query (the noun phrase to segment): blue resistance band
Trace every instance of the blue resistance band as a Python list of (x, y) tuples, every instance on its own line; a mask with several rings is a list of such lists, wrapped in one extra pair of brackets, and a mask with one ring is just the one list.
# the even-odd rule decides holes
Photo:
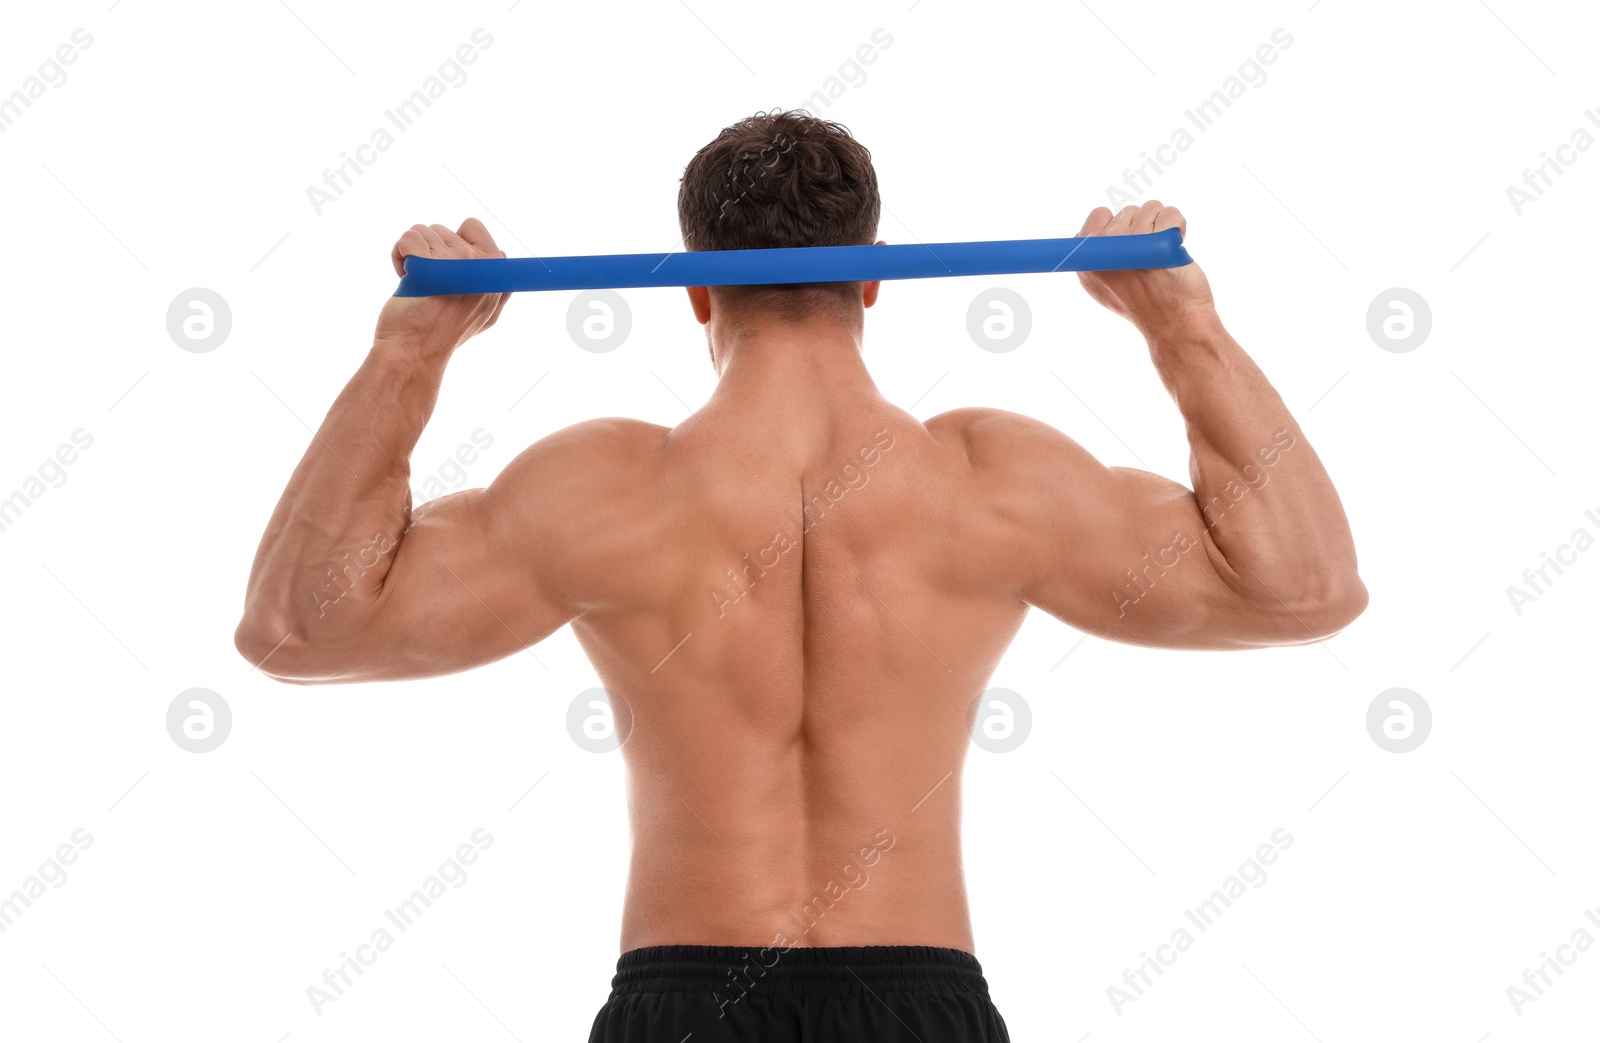
[(396, 297), (612, 288), (757, 285), (842, 282), (1069, 271), (1101, 271), (1170, 268), (1191, 263), (1180, 232), (1175, 228), (1153, 233), (1115, 236), (953, 243), (787, 248), (534, 258), (442, 259), (406, 256)]

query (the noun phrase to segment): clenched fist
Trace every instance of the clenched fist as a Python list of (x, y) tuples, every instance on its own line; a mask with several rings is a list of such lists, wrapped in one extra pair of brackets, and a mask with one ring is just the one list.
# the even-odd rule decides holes
[[(1147, 338), (1217, 321), (1208, 280), (1195, 262), (1174, 268), (1124, 271), (1080, 272), (1079, 277), (1087, 292), (1099, 303), (1133, 323)], [(1105, 206), (1093, 210), (1079, 233), (1079, 237), (1149, 233), (1175, 228), (1186, 235), (1186, 220), (1175, 207), (1166, 207), (1153, 199), (1138, 207), (1127, 206), (1115, 215)]]
[[(510, 295), (503, 293), (428, 297), (389, 297), (379, 317), (375, 334), (376, 343), (400, 345), (427, 354), (448, 354), (474, 335), (492, 326)], [(415, 225), (399, 238), (390, 255), (397, 275), (404, 275), (403, 259), (409, 255), (448, 259), (505, 257), (482, 222), (469, 217), (456, 232), (441, 224)]]

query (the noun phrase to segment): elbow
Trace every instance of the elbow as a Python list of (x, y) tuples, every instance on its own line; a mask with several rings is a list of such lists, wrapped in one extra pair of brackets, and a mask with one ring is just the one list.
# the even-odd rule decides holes
[(304, 642), (296, 636), (291, 626), (283, 621), (261, 619), (247, 614), (236, 627), (233, 640), (235, 649), (254, 669), (276, 681), (289, 684), (316, 684), (318, 680), (305, 669)]
[(1356, 575), (1352, 574), (1345, 579), (1329, 586), (1314, 597), (1306, 599), (1296, 613), (1299, 622), (1311, 632), (1311, 639), (1319, 641), (1334, 637), (1358, 618), (1368, 606), (1369, 596), (1366, 586)]
[(278, 682), (295, 685), (326, 685), (383, 679), (358, 655), (363, 639), (359, 631), (313, 632), (317, 623), (309, 618), (296, 620), (286, 616), (253, 614), (247, 611), (234, 632), (234, 647), (257, 671)]

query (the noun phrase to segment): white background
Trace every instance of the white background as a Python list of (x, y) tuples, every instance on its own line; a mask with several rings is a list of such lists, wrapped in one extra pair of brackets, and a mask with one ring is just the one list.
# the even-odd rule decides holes
[[(1182, 207), (1225, 320), (1273, 380), (1336, 479), (1355, 532), (1371, 608), (1327, 644), (1237, 655), (1117, 647), (1034, 615), (992, 680), (1025, 696), (1034, 730), (1016, 752), (969, 757), (965, 844), (978, 954), (1015, 1040), (1574, 1040), (1597, 1020), (1600, 946), (1518, 1013), (1506, 991), (1600, 910), (1593, 649), (1600, 551), (1587, 552), (1517, 614), (1506, 588), (1596, 519), (1592, 212), (1600, 150), (1586, 151), (1520, 215), (1506, 194), (1597, 107), (1594, 9), (1574, 3), (1064, 3), (645, 4), (119, 2), (8, 9), (0, 44), (0, 97), (18, 88), (79, 27), (94, 43), (0, 136), (5, 342), (0, 498), (19, 490), (79, 427), (94, 443), (0, 537), (6, 657), (0, 895), (20, 886), (80, 827), (93, 845), (0, 936), (0, 1035), (49, 1040), (583, 1040), (614, 971), (627, 846), (619, 756), (581, 751), (564, 726), (568, 703), (598, 682), (566, 629), (529, 653), (459, 677), (402, 684), (296, 688), (266, 680), (231, 647), (248, 567), (272, 505), (325, 409), (361, 360), (392, 276), (389, 247), (408, 225), (481, 216), (511, 255), (667, 251), (678, 243), (674, 201), (683, 164), (723, 126), (758, 109), (801, 106), (881, 27), (893, 40), (826, 109), (873, 150), (890, 243), (1064, 236), (1280, 27), (1294, 42), (1146, 193)], [(979, 403), (1026, 412), (1066, 430), (1103, 460), (1186, 478), (1183, 429), (1134, 332), (1091, 304), (1071, 275), (888, 283), (867, 324), (869, 362), (882, 390), (923, 417)], [(530, 441), (591, 415), (676, 423), (713, 387), (702, 334), (679, 290), (628, 290), (633, 334), (609, 355), (581, 351), (565, 332), (570, 294), (519, 294), (492, 332), (459, 353), (414, 460), (416, 485), (481, 427), (494, 441), (466, 478), (481, 486)], [(306, 992), (480, 826), (495, 839), (469, 874), (319, 1015)], [(453, 88), (319, 216), (305, 193), (480, 26), (494, 39)], [(1279, 827), (1295, 838), (1277, 864), (1136, 1001), (1116, 1009), (1106, 993)], [(982, 352), (966, 334), (966, 306), (993, 282), (1026, 296), (1034, 328), (1018, 351)], [(219, 692), (234, 714), (231, 736), (213, 753), (186, 753), (166, 733), (167, 706), (193, 686)], [(166, 330), (167, 306), (192, 286), (220, 292), (233, 313), (228, 340), (209, 354), (180, 350)], [(1414, 352), (1383, 351), (1367, 333), (1368, 305), (1393, 286), (1416, 290), (1432, 307), (1432, 333)], [(1367, 734), (1368, 704), (1399, 685), (1432, 706), (1433, 732), (1413, 753), (1386, 753)]]

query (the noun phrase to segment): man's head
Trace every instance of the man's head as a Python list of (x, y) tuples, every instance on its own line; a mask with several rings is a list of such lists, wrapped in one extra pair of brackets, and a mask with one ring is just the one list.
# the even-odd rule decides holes
[[(872, 244), (875, 240), (880, 209), (877, 181), (869, 152), (842, 126), (798, 110), (786, 112), (758, 113), (726, 128), (690, 160), (681, 182), (677, 208), (685, 246), (688, 251)], [(831, 318), (846, 324), (859, 322), (864, 299), (862, 282), (711, 288), (709, 302), (726, 315), (786, 323)]]

